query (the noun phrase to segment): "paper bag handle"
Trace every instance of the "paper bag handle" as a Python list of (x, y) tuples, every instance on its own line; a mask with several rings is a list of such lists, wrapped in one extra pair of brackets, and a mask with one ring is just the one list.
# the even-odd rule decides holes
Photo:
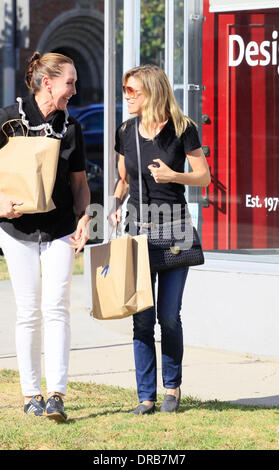
[(109, 243), (112, 239), (113, 233), (115, 230), (115, 238), (119, 237), (118, 236), (118, 225), (119, 225), (117, 221), (116, 226), (113, 226), (108, 237), (108, 241)]
[(21, 127), (22, 131), (24, 137), (28, 136), (28, 128), (26, 132), (27, 133), (25, 133), (22, 121), (21, 119), (11, 119), (13, 120), (9, 120), (3, 123), (1, 129), (2, 131), (5, 135), (7, 139), (9, 139), (9, 135), (5, 132), (4, 127), (7, 124), (9, 124), (10, 128), (11, 128), (13, 133), (13, 137), (15, 137), (15, 131), (11, 124), (13, 122), (19, 122)]

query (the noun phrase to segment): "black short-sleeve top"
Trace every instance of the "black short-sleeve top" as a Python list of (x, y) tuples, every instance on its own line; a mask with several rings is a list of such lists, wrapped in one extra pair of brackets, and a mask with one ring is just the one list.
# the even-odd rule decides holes
[[(0, 218), (0, 227), (15, 238), (26, 241), (51, 241), (74, 232), (76, 227), (76, 218), (73, 208), (73, 197), (70, 185), (70, 173), (84, 171), (85, 169), (85, 146), (83, 136), (79, 122), (63, 111), (57, 110), (46, 122), (43, 118), (37, 106), (34, 96), (30, 95), (25, 98), (20, 99), (21, 105), (17, 103), (8, 107), (0, 109), (0, 130), (3, 123), (8, 120), (25, 118), (30, 126), (32, 128), (48, 122), (56, 133), (61, 136), (61, 142), (57, 172), (52, 198), (56, 208), (48, 213), (25, 214), (18, 218), (9, 220), (6, 218)], [(19, 124), (16, 123), (12, 125), (16, 135), (23, 135)], [(0, 133), (0, 147), (6, 144), (6, 138), (2, 131)], [(41, 131), (30, 130), (28, 135), (33, 136), (41, 135)], [(5, 128), (6, 133), (12, 135), (12, 132), (7, 125)], [(58, 138), (52, 135), (48, 138)], [(65, 132), (63, 135), (63, 128)]]
[[(184, 194), (185, 190), (185, 186), (177, 183), (156, 183), (149, 170), (147, 165), (153, 164), (153, 159), (159, 158), (174, 171), (183, 173), (184, 171), (186, 154), (193, 150), (200, 148), (201, 146), (196, 126), (190, 122), (184, 132), (179, 138), (176, 136), (175, 129), (172, 119), (170, 118), (158, 135), (152, 140), (142, 137), (139, 132), (140, 155), (141, 155), (143, 204), (160, 206), (163, 204), (169, 204), (172, 219), (183, 218), (185, 214), (185, 208), (186, 202)], [(130, 188), (130, 193), (129, 204), (136, 208), (137, 220), (139, 220), (139, 188), (138, 173), (137, 154), (135, 132), (135, 118), (132, 118), (123, 125), (119, 126), (116, 132), (115, 150), (125, 157), (125, 166), (129, 176)]]

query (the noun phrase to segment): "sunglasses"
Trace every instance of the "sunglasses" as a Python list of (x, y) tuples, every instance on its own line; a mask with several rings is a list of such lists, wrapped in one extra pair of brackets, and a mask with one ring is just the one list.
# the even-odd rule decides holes
[(141, 93), (140, 90), (136, 90), (133, 88), (129, 86), (123, 86), (123, 93), (129, 97), (127, 98), (136, 98), (138, 93)]

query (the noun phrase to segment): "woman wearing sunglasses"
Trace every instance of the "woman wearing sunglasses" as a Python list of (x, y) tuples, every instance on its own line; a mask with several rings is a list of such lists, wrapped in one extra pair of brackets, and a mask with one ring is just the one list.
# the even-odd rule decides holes
[[(153, 217), (159, 213), (159, 223), (167, 221), (159, 211), (160, 207), (168, 208), (167, 214), (171, 221), (184, 220), (188, 213), (187, 205), (184, 195), (185, 185), (198, 186), (207, 186), (210, 182), (210, 175), (207, 163), (202, 150), (195, 124), (188, 117), (184, 116), (175, 99), (166, 74), (158, 66), (147, 65), (132, 68), (123, 76), (123, 92), (128, 105), (128, 113), (138, 116), (128, 120), (117, 129), (115, 149), (118, 154), (118, 180), (115, 188), (116, 210), (111, 214), (110, 219), (114, 225), (121, 221), (121, 205), (129, 193), (129, 217), (125, 220), (131, 222), (131, 211), (135, 216), (135, 224), (139, 227), (140, 218), (137, 152), (135, 132), (136, 118), (139, 124), (138, 131), (141, 160), (142, 182), (142, 204), (149, 207), (147, 224), (152, 222)], [(133, 413), (138, 414), (146, 414), (154, 412), (157, 399), (157, 366), (154, 333), (156, 314), (161, 328), (162, 371), (163, 384), (166, 390), (165, 396), (160, 409), (164, 412), (177, 411), (180, 403), (182, 375), (183, 335), (180, 314), (183, 292), (188, 272), (188, 267), (182, 267), (151, 274), (155, 306), (133, 316), (134, 335), (133, 339), (137, 386), (139, 402)], [(184, 169), (186, 157), (192, 170), (186, 173)], [(155, 295), (155, 284), (157, 279), (157, 291)]]

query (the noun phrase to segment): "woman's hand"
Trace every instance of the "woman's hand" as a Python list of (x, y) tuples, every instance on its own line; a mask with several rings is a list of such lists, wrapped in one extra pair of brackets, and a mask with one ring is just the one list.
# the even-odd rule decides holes
[(0, 193), (0, 217), (11, 219), (19, 218), (22, 214), (15, 211), (14, 206), (19, 206), (23, 204), (23, 202), (14, 199), (9, 196), (5, 195), (4, 193)]
[(120, 207), (118, 210), (114, 211), (109, 214), (108, 219), (109, 223), (114, 227), (115, 227), (121, 222), (122, 218), (122, 211)]
[(202, 148), (199, 148), (190, 152), (186, 155), (192, 170), (191, 172), (183, 173), (178, 172), (174, 171), (170, 168), (163, 162), (159, 159), (154, 159), (154, 164), (149, 165), (148, 168), (153, 176), (156, 183), (175, 183), (192, 186), (208, 186), (211, 180), (209, 168), (206, 159), (202, 150)]
[(168, 183), (173, 181), (175, 176), (176, 172), (166, 165), (162, 160), (158, 159), (154, 159), (152, 160), (156, 163), (148, 166), (148, 168), (150, 171), (156, 183)]
[(75, 254), (78, 254), (84, 247), (89, 238), (89, 222), (91, 218), (90, 216), (85, 214), (86, 207), (90, 204), (90, 191), (87, 183), (86, 174), (84, 170), (79, 172), (70, 172), (70, 183), (74, 202), (74, 206), (76, 213), (80, 214), (75, 234), (75, 235), (69, 239), (74, 244), (70, 246), (75, 249)]
[(127, 196), (129, 189), (129, 178), (126, 170), (125, 163), (125, 158), (122, 154), (118, 154), (118, 178), (117, 182), (115, 186), (113, 207), (110, 208), (110, 212), (107, 218), (109, 222), (112, 226), (117, 228), (117, 225), (121, 222), (122, 218), (122, 204)]
[(88, 215), (84, 215), (79, 219), (76, 231), (74, 237), (70, 237), (71, 242), (74, 243), (70, 246), (75, 249), (75, 254), (78, 254), (84, 247), (89, 238), (89, 223), (91, 219)]

